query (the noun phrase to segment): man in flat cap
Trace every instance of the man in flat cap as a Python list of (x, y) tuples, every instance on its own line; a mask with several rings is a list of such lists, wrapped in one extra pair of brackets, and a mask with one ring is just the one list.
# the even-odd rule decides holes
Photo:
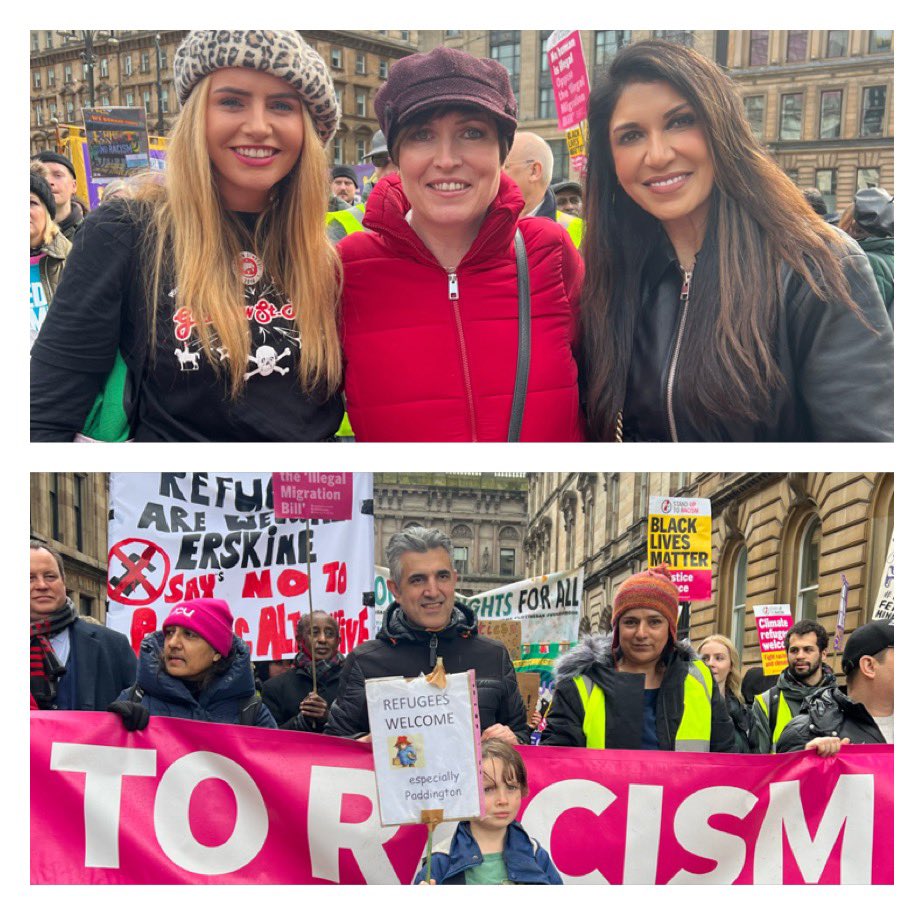
[(843, 744), (894, 743), (894, 629), (891, 623), (876, 620), (855, 630), (848, 640), (842, 658), (842, 668), (846, 676), (846, 692), (837, 686), (829, 686), (809, 696), (803, 704), (801, 712), (790, 721), (781, 734), (777, 748), (777, 752), (790, 752), (813, 748), (821, 756), (835, 755)]

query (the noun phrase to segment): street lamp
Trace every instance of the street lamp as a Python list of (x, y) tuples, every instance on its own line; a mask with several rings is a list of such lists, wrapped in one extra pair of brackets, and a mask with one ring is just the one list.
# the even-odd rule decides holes
[(160, 33), (154, 34), (154, 41), (156, 53), (156, 81), (157, 103), (157, 120), (156, 131), (158, 136), (163, 136), (164, 129), (163, 120), (163, 107), (161, 73), (161, 62)]
[(118, 41), (115, 37), (112, 30), (70, 30), (68, 31), (58, 31), (59, 35), (67, 40), (83, 41), (84, 49), (80, 54), (80, 59), (86, 67), (89, 107), (95, 107), (95, 96), (94, 69), (97, 59), (94, 50), (94, 44), (97, 38), (105, 38), (108, 44), (117, 45)]

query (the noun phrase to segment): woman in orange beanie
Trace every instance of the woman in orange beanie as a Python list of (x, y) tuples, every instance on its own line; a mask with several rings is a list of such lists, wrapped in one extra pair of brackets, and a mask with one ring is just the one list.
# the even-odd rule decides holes
[(709, 668), (696, 655), (687, 641), (677, 642), (678, 594), (665, 565), (630, 576), (620, 587), (614, 601), (611, 633), (592, 634), (561, 658), (556, 666), (555, 691), (541, 744), (585, 747), (589, 748), (673, 750), (693, 752), (734, 752), (734, 731), (725, 703)]

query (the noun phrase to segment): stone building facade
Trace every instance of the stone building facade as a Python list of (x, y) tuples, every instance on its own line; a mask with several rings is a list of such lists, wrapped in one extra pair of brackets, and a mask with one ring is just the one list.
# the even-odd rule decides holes
[(106, 608), (107, 580), (109, 487), (107, 473), (61, 473), (39, 472), (31, 474), (30, 501), (30, 537), (42, 541), (61, 553), (64, 562), (67, 593), (80, 613), (104, 621)]
[(647, 566), (647, 509), (650, 496), (678, 495), (709, 498), (712, 505), (712, 599), (693, 603), (681, 626), (695, 643), (714, 631), (725, 633), (738, 645), (745, 667), (760, 663), (753, 609), (754, 604), (788, 603), (795, 618), (817, 618), (833, 636), (839, 606), (842, 574), (848, 579), (846, 633), (868, 620), (878, 592), (893, 527), (894, 481), (892, 473), (533, 473), (527, 474), (529, 522), (525, 542), (527, 575), (583, 566), (585, 574), (582, 631), (607, 631), (614, 593), (624, 579)]
[(374, 477), (375, 559), (377, 565), (386, 566), (385, 548), (392, 535), (412, 525), (439, 528), (451, 536), (454, 548), (454, 564), (459, 574), (458, 592), (468, 596), (524, 578), (526, 566), (523, 546), (527, 517), (526, 477), (522, 474), (506, 473), (375, 473)]

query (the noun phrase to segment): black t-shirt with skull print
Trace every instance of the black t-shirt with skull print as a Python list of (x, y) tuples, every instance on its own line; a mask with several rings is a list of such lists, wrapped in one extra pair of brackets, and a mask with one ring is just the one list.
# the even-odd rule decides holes
[[(332, 438), (342, 420), (343, 408), (340, 394), (325, 400), (305, 395), (298, 384), (300, 341), (291, 303), (279, 292), (254, 251), (242, 251), (240, 261), (252, 342), (243, 393), (231, 401), (225, 377), (210, 366), (188, 312), (168, 282), (161, 293), (156, 354), (149, 351), (143, 270), (146, 264), (141, 213), (135, 204), (118, 201), (100, 207), (85, 222), (32, 353), (32, 440), (71, 440), (81, 426), (119, 351), (136, 390), (134, 436), (137, 441), (317, 441)], [(240, 214), (246, 226), (253, 227), (255, 215)], [(210, 343), (220, 363), (223, 353), (216, 341)]]

